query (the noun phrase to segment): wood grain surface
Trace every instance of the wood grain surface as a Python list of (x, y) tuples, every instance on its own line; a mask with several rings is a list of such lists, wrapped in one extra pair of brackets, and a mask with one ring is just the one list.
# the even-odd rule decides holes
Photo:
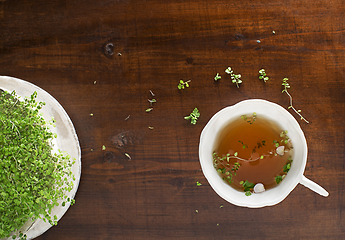
[[(345, 51), (344, 0), (310, 1), (287, 0), (281, 1), (255, 0), (231, 1), (215, 0), (50, 0), (0, 0), (0, 75), (11, 76), (26, 80), (44, 89), (57, 99), (66, 110), (75, 126), (82, 150), (82, 175), (74, 206), (70, 208), (58, 224), (36, 239), (42, 240), (129, 239), (345, 239), (344, 157), (345, 152), (344, 123), (345, 97)], [(226, 202), (214, 192), (204, 177), (199, 163), (198, 148), (200, 133), (213, 114), (225, 107), (246, 99), (261, 98), (289, 107), (289, 97), (282, 92), (281, 80), (285, 77), (289, 78), (294, 105), (310, 123), (302, 122), (295, 114), (305, 134), (309, 149), (305, 176), (323, 186), (330, 194), (326, 199), (299, 184), (284, 201), (275, 206), (258, 209), (241, 208)], [(237, 89), (224, 70), (229, 66), (242, 75), (243, 83)], [(196, 106), (202, 115), (195, 126), (184, 119)], [(258, 72), (263, 67), (270, 78), (266, 84), (258, 79)], [(177, 86), (180, 79), (191, 80), (189, 89), (179, 90)], [(145, 110), (150, 107), (151, 89), (157, 101), (149, 114)], [(217, 72), (223, 79), (213, 81)]]

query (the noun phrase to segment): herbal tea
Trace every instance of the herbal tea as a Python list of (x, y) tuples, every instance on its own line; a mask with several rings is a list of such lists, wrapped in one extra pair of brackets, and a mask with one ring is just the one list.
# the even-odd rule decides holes
[(214, 167), (219, 173), (223, 179), (236, 189), (246, 192), (246, 195), (251, 195), (252, 192), (258, 193), (276, 186), (283, 180), (290, 168), (292, 163), (292, 151), (293, 147), (288, 135), (287, 131), (283, 130), (275, 123), (265, 118), (256, 115), (256, 113), (239, 116), (238, 119), (227, 125), (219, 135), (215, 146), (215, 150), (213, 154)]

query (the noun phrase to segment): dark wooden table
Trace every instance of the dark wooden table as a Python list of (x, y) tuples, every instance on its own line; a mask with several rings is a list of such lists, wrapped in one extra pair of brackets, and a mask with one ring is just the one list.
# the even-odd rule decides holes
[[(318, 1), (233, 1), (195, 0), (191, 1), (125, 0), (50, 0), (0, 0), (0, 75), (11, 76), (26, 80), (46, 90), (61, 103), (74, 123), (82, 150), (82, 175), (74, 206), (70, 208), (58, 224), (36, 239), (79, 239), (339, 239), (345, 239), (345, 196), (344, 185), (345, 141), (344, 134), (345, 86), (344, 77), (345, 49), (344, 2), (340, 0)], [(318, 183), (331, 193), (326, 199), (299, 184), (284, 201), (275, 206), (258, 209), (242, 208), (229, 204), (214, 192), (204, 177), (199, 163), (198, 148), (200, 133), (212, 115), (221, 109), (245, 99), (260, 98), (277, 103), (287, 108), (289, 104), (288, 96), (281, 93), (283, 77), (289, 78), (294, 104), (311, 123), (306, 123), (297, 118), (307, 138), (309, 152), (305, 176)], [(224, 70), (229, 66), (242, 75), (243, 83), (237, 89)], [(195, 126), (184, 119), (196, 106), (202, 115)], [(270, 79), (265, 83), (258, 79), (258, 72), (263, 67)], [(191, 80), (190, 87), (183, 90), (176, 88), (180, 80)], [(150, 90), (154, 93), (156, 101), (151, 112), (145, 112), (149, 108)], [(213, 81), (217, 72), (223, 79)]]

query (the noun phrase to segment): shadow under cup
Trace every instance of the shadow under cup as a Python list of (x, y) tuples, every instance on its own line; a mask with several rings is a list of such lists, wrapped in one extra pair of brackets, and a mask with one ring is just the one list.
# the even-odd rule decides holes
[[(240, 102), (232, 106), (225, 108), (218, 112), (212, 117), (203, 130), (200, 137), (199, 152), (199, 158), (203, 173), (211, 186), (218, 195), (229, 202), (235, 205), (245, 207), (256, 208), (275, 205), (285, 199), (288, 195), (304, 177), (303, 174), (306, 164), (307, 158), (307, 143), (304, 134), (295, 118), (286, 110), (277, 104), (265, 100), (255, 99), (251, 99)], [(218, 174), (213, 165), (213, 158), (212, 154), (216, 148), (215, 144), (219, 135), (223, 128), (242, 115), (252, 114), (256, 111), (257, 117), (263, 116), (267, 119), (276, 122), (281, 128), (281, 130), (287, 130), (289, 138), (291, 139), (294, 149), (292, 158), (293, 162), (290, 170), (282, 182), (276, 187), (269, 189), (262, 193), (254, 194), (247, 196), (242, 192), (235, 189), (228, 185)]]

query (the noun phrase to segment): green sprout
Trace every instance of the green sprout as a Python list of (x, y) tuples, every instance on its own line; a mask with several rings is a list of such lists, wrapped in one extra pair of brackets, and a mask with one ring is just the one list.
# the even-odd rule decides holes
[(218, 72), (214, 78), (215, 82), (216, 81), (222, 78), (221, 77)]
[(232, 69), (230, 68), (232, 67), (228, 67), (225, 71), (228, 75), (229, 74), (233, 84), (234, 83), (235, 83), (237, 87), (238, 88), (239, 88), (239, 84), (243, 82), (242, 81), (240, 78), (241, 78), (241, 74), (234, 74)]
[(279, 175), (275, 177), (275, 180), (278, 185), (283, 179), (283, 176)]
[[(237, 157), (231, 156), (228, 153), (226, 156), (220, 157), (215, 151), (213, 154), (214, 167), (217, 171), (219, 173), (223, 174), (224, 177), (223, 180), (229, 182), (227, 183), (232, 184), (232, 180), (233, 172), (236, 177), (237, 172), (239, 169), (241, 165), (240, 163), (236, 162), (233, 164), (231, 170), (230, 168), (229, 159), (232, 158), (237, 158)], [(235, 153), (236, 155), (237, 156), (237, 153)]]
[(309, 123), (309, 121), (308, 121), (300, 114), (301, 110), (297, 110), (293, 107), (292, 102), (292, 97), (289, 93), (287, 89), (291, 88), (290, 87), (289, 83), (287, 82), (288, 80), (288, 78), (284, 78), (282, 81), (282, 86), (283, 84), (284, 88), (282, 91), (283, 94), (284, 92), (289, 96), (290, 100), (290, 107), (289, 105), (288, 109), (292, 108), (295, 113), (299, 115), (300, 119), (306, 121), (304, 122)]
[(291, 168), (291, 165), (293, 161), (291, 158), (292, 157), (289, 157), (287, 162), (285, 166), (284, 164), (283, 171), (283, 172), (288, 173)]
[(178, 89), (184, 89), (185, 87), (188, 88), (189, 86), (189, 82), (191, 82), (191, 80), (186, 81), (186, 82), (181, 79), (179, 82), (178, 87)]
[(51, 214), (54, 207), (60, 205), (58, 201), (62, 200), (61, 206), (65, 206), (67, 201), (74, 205), (74, 199), (68, 198), (67, 193), (73, 189), (75, 178), (71, 170), (71, 168), (75, 162), (69, 155), (59, 150), (54, 153), (52, 143), (53, 139), (57, 137), (51, 130), (54, 125), (54, 120), (50, 121), (46, 121), (40, 113), (40, 109), (45, 105), (43, 102), (36, 102), (37, 92), (34, 92), (31, 96), (21, 101), (14, 91), (10, 93), (4, 91), (0, 91), (0, 106), (1, 110), (0, 117), (0, 199), (0, 239), (8, 238), (12, 232), (15, 232), (15, 236), (25, 240), (26, 234), (18, 231), (29, 219), (33, 221), (40, 219), (53, 225), (57, 225), (57, 216)]
[(239, 140), (238, 142), (242, 144), (242, 147), (243, 149), (248, 148), (248, 145), (243, 143), (243, 142)]
[(251, 120), (248, 120), (247, 116), (246, 115), (242, 115), (241, 117), (245, 122), (246, 120), (249, 124), (253, 124), (255, 121), (257, 116), (256, 112), (253, 112), (253, 118), (252, 116)]
[(255, 184), (250, 182), (246, 180), (247, 181), (240, 181), (240, 183), (243, 187), (243, 189), (245, 193), (246, 196), (250, 196), (252, 193), (250, 192), (254, 190), (253, 189), (255, 185)]
[(196, 184), (197, 186), (201, 186), (202, 184), (201, 183), (197, 181)]
[(260, 71), (259, 69), (259, 75), (260, 73), (259, 78), (259, 79), (263, 80), (265, 82), (269, 80), (269, 76), (268, 78), (267, 75), (265, 71), (265, 69), (261, 69)]
[(241, 167), (240, 163), (236, 162), (235, 162), (231, 170), (233, 173), (234, 171), (236, 175), (236, 173), (239, 169), (240, 165)]
[(279, 146), (279, 142), (277, 140), (273, 140), (273, 143), (276, 148), (280, 147)]
[(191, 124), (195, 124), (194, 125), (196, 124), (198, 119), (200, 115), (200, 114), (197, 108), (195, 108), (190, 114), (189, 116), (185, 116), (184, 119), (188, 120), (189, 119), (191, 120)]
[(153, 104), (154, 103), (156, 103), (156, 99), (148, 99), (148, 101), (151, 107)]

